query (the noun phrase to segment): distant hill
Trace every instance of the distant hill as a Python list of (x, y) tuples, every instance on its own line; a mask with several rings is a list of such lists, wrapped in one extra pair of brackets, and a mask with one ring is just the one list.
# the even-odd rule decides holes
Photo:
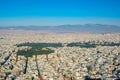
[(75, 32), (73, 31), (78, 32), (88, 32), (103, 33), (107, 33), (116, 32), (120, 32), (120, 26), (113, 25), (109, 25), (97, 24), (87, 24), (83, 25), (66, 25), (52, 26), (8, 26), (4, 27), (0, 26), (0, 30), (43, 30), (58, 31), (72, 31)]

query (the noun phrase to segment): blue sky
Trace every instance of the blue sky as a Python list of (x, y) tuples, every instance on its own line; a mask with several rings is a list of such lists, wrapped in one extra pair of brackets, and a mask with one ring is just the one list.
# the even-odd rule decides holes
[(89, 23), (111, 24), (120, 25), (120, 0), (0, 0), (0, 26), (11, 26), (28, 25), (55, 25), (72, 24), (85, 24)]

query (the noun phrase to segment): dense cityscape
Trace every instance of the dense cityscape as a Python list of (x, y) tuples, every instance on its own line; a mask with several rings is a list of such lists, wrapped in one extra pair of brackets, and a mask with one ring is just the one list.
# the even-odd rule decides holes
[(108, 33), (104, 34), (80, 33), (57, 33), (46, 31), (33, 31), (27, 30), (29, 31), (23, 30), (1, 30), (0, 33), (0, 79), (3, 80), (105, 80), (120, 79), (120, 33)]
[(120, 80), (120, 0), (0, 0), (0, 80)]

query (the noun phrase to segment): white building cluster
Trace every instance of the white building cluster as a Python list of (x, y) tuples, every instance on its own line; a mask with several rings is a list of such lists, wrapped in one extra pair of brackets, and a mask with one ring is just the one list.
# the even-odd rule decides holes
[(0, 80), (38, 80), (40, 79), (39, 74), (40, 74), (43, 79), (44, 80), (84, 80), (85, 78), (96, 79), (107, 80), (111, 80), (114, 78), (120, 78), (120, 46), (98, 46), (95, 48), (89, 48), (71, 47), (63, 46), (65, 47), (52, 48), (56, 51), (55, 52), (48, 55), (48, 60), (47, 60), (45, 55), (39, 55), (37, 56), (37, 60), (38, 66), (36, 66), (35, 56), (29, 57), (28, 60), (27, 66), (26, 73), (24, 73), (26, 65), (26, 57), (24, 56), (17, 56), (17, 51), (26, 47), (17, 47), (16, 44), (28, 42), (50, 42), (55, 43), (62, 42), (60, 43), (80, 42), (94, 41), (96, 42), (98, 41), (103, 42), (105, 41), (110, 42), (114, 42), (119, 43), (120, 39), (119, 33), (107, 34), (98, 34), (78, 33), (72, 33), (60, 34), (43, 32), (35, 31), (1, 31), (0, 34)]

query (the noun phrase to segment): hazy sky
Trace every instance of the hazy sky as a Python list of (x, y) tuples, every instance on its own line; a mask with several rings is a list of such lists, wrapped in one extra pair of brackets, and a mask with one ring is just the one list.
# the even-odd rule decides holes
[(120, 0), (0, 0), (0, 26), (7, 26), (28, 25), (54, 25), (71, 24), (81, 24), (94, 23), (109, 24), (113, 24), (120, 25)]

